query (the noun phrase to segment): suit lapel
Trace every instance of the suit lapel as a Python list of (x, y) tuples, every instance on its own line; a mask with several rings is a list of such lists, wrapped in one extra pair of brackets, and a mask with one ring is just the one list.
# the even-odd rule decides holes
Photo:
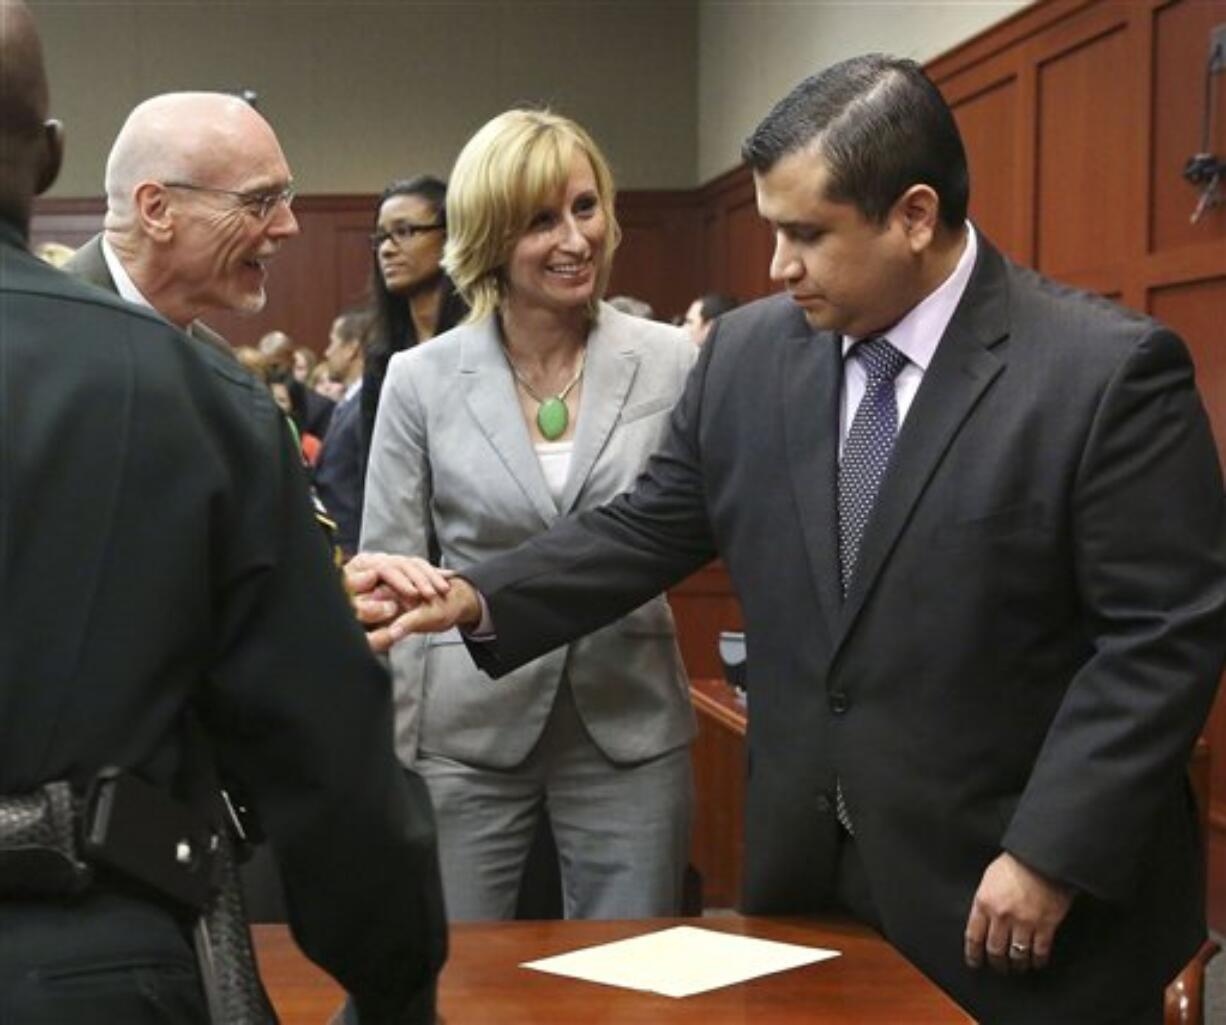
[(466, 330), (460, 360), (460, 367), (466, 404), (478, 426), (545, 525), (550, 525), (559, 515), (543, 475), (518, 403), (513, 379), (499, 338), (496, 317), (490, 316)]
[(784, 356), (778, 363), (780, 377), (778, 385), (783, 404), (786, 453), (808, 559), (823, 611), (832, 632), (842, 613), (837, 556), (837, 530), (835, 488), (842, 366), (837, 338), (826, 332), (812, 333), (802, 321), (797, 326), (798, 332), (781, 343)]
[(112, 293), (117, 293), (117, 289), (102, 251), (102, 235), (99, 234), (87, 241), (65, 265), (64, 270), (78, 278)]
[(857, 616), (925, 488), (954, 437), (992, 381), (1006, 367), (1002, 356), (991, 349), (1008, 334), (1008, 305), (1003, 260), (980, 235), (980, 259), (962, 300), (938, 347), (901, 430), (882, 487), (863, 538), (852, 584), (843, 606), (843, 637)]
[(576, 428), (572, 458), (560, 505), (562, 515), (571, 511), (619, 419), (639, 366), (639, 357), (633, 342), (615, 342), (609, 324), (611, 314), (604, 310), (588, 339), (581, 399), (581, 409)]

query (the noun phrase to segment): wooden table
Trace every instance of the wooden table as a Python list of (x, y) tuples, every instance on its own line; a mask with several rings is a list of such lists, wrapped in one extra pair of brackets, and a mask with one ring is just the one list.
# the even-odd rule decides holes
[[(773, 1025), (832, 1025), (836, 1023), (929, 1025), (972, 1022), (971, 1018), (875, 933), (852, 923), (799, 919), (730, 917), (610, 922), (558, 921), (456, 924), (451, 930), (451, 954), (440, 983), (440, 1011), (445, 1025)], [(520, 968), (520, 963), (678, 924), (687, 924), (739, 934), (840, 950), (842, 957), (682, 999), (610, 987)], [(254, 928), (263, 978), (284, 1025), (322, 1025), (341, 1000), (340, 988), (298, 952), (284, 926), (260, 925)]]

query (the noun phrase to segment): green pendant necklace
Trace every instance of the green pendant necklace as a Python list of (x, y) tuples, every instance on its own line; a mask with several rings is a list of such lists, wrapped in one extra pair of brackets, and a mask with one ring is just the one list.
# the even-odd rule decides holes
[(582, 377), (585, 365), (586, 350), (582, 351), (578, 370), (568, 384), (556, 395), (543, 398), (537, 393), (520, 372), (518, 368), (507, 352), (507, 361), (517, 382), (538, 405), (535, 421), (541, 434), (547, 441), (554, 441), (565, 433), (569, 424), (569, 411), (565, 399)]

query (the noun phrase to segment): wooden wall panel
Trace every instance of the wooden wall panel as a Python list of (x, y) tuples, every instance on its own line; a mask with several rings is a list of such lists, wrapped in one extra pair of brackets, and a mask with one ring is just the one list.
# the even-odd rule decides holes
[(49, 202), (36, 203), (31, 223), (31, 244), (36, 245), (43, 242), (59, 242), (75, 249), (89, 240), (101, 230), (105, 206), (103, 199), (76, 199), (56, 201), (53, 206)]
[[(235, 345), (254, 344), (268, 330), (285, 330), (297, 343), (321, 351), (326, 345), (331, 321), (339, 311), (366, 302), (372, 263), (367, 240), (373, 226), (376, 196), (301, 196), (293, 207), (300, 226), (299, 236), (286, 242), (270, 268), (266, 309), (254, 317), (216, 311), (203, 318)], [(618, 210), (626, 235), (614, 267), (611, 295), (620, 290), (649, 301), (664, 320), (683, 310), (702, 287), (701, 273), (700, 210), (695, 193), (684, 191), (627, 191), (618, 195)], [(78, 246), (101, 229), (105, 205), (101, 199), (45, 200), (38, 205), (32, 226), (32, 242), (55, 240)]]
[(742, 302), (762, 297), (779, 289), (770, 281), (769, 268), (774, 243), (770, 230), (758, 215), (752, 177), (747, 168), (742, 166), (705, 185), (699, 194), (703, 215), (702, 239), (706, 252), (703, 259), (706, 275), (701, 292), (721, 291), (732, 295)]
[(961, 100), (950, 100), (966, 148), (972, 183), (970, 217), (1000, 249), (1016, 258), (1023, 258), (1027, 245), (1026, 226), (1018, 216), (1017, 196), (1019, 192), (1018, 153), (1019, 88), (1016, 76), (1011, 76)]
[(627, 294), (651, 303), (657, 319), (666, 321), (684, 313), (689, 304), (702, 290), (704, 254), (701, 239), (702, 214), (694, 193), (686, 191), (624, 192), (618, 196), (618, 215), (623, 233), (622, 243), (615, 260), (609, 295)]
[[(1226, 22), (1226, 0), (1172, 3), (1156, 11), (1154, 18), (1154, 110), (1150, 159), (1153, 184), (1150, 212), (1150, 245), (1155, 252), (1226, 238), (1226, 203), (1208, 211), (1196, 225), (1189, 222), (1200, 191), (1181, 177), (1186, 159), (1201, 149), (1203, 84), (1211, 27)], [(1218, 74), (1212, 83), (1218, 112), (1210, 150), (1226, 160), (1226, 74)]]
[(1119, 259), (1127, 240), (1125, 212), (1133, 198), (1127, 195), (1128, 167), (1120, 155), (1129, 151), (1131, 110), (1121, 99), (1119, 82), (1120, 68), (1127, 66), (1128, 49), (1125, 31), (1118, 26), (1104, 34), (1094, 36), (1041, 64), (1038, 70), (1039, 133), (1037, 249), (1039, 269), (1054, 276), (1101, 266)]
[(722, 234), (722, 221), (714, 212), (706, 212), (703, 216), (703, 224), (701, 233), (702, 247), (702, 270), (703, 274), (698, 294), (704, 294), (719, 287), (726, 278), (725, 267), (727, 250)]
[(778, 289), (770, 281), (769, 270), (773, 249), (773, 240), (752, 201), (730, 208), (727, 214), (727, 242), (730, 252), (737, 255), (730, 268), (726, 291), (740, 299), (760, 297)]
[(1226, 340), (1223, 336), (1223, 315), (1226, 311), (1226, 267), (1218, 278), (1176, 284), (1154, 289), (1150, 293), (1149, 310), (1156, 318), (1178, 331), (1190, 348), (1196, 365), (1198, 387), (1208, 411), (1226, 468), (1226, 395)]
[(373, 269), (373, 255), (370, 248), (370, 239), (375, 219), (373, 198), (369, 209), (357, 210), (335, 218), (333, 243), (336, 253), (334, 286), (338, 311), (368, 305), (371, 297), (371, 277)]

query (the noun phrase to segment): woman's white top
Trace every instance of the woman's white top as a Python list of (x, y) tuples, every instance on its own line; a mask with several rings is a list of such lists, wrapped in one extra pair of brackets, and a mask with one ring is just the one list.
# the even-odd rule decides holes
[(535, 443), (535, 450), (547, 485), (556, 503), (560, 503), (566, 481), (568, 477), (574, 444), (572, 440)]

